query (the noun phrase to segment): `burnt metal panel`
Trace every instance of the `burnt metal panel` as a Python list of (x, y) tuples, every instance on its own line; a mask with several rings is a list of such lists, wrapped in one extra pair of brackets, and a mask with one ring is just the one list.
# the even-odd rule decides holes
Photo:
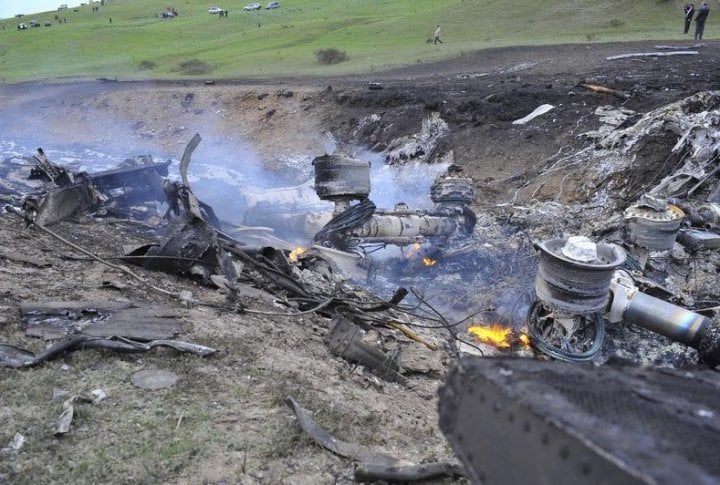
[(440, 427), (468, 471), (474, 483), (495, 484), (533, 483), (546, 484), (578, 483), (589, 484), (681, 483), (718, 484), (720, 478), (720, 375), (710, 370), (671, 371), (616, 365), (597, 367), (522, 359), (493, 359), (469, 357), (461, 359), (449, 374), (440, 394)]

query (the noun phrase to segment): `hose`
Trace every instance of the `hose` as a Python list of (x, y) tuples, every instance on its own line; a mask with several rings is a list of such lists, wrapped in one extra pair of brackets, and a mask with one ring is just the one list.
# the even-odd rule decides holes
[(359, 203), (336, 215), (315, 235), (315, 241), (321, 244), (327, 242), (334, 243), (338, 235), (343, 232), (361, 225), (365, 223), (375, 213), (376, 207), (372, 201), (368, 199), (364, 199)]

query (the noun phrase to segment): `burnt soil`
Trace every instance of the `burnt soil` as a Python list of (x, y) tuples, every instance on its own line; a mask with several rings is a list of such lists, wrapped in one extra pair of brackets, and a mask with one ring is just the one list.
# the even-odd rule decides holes
[[(452, 454), (438, 428), (436, 392), (451, 358), (443, 351), (431, 351), (402, 337), (374, 337), (388, 349), (401, 344), (420, 364), (406, 386), (387, 382), (330, 354), (322, 340), (329, 321), (313, 314), (289, 319), (225, 312), (197, 305), (188, 308), (144, 289), (121, 273), (84, 258), (55, 239), (26, 227), (17, 217), (0, 215), (0, 340), (40, 351), (42, 342), (25, 337), (17, 308), (27, 300), (102, 299), (113, 301), (160, 301), (179, 307), (183, 339), (221, 348), (221, 355), (204, 359), (163, 350), (131, 356), (94, 351), (78, 352), (31, 370), (0, 370), (0, 449), (18, 432), (28, 441), (20, 453), (0, 455), (0, 483), (94, 482), (273, 483), (334, 483), (352, 480), (352, 463), (318, 447), (300, 431), (283, 400), (290, 394), (311, 411), (318, 422), (341, 439), (371, 446), (414, 462), (452, 459)], [(641, 114), (694, 93), (720, 87), (720, 43), (707, 43), (697, 55), (606, 61), (606, 56), (653, 50), (654, 42), (511, 48), (476, 52), (444, 63), (414, 65), (379, 74), (332, 78), (304, 78), (258, 81), (127, 82), (108, 80), (37, 83), (0, 87), (0, 138), (21, 139), (47, 148), (55, 144), (101, 147), (128, 153), (180, 154), (193, 133), (201, 132), (205, 144), (236, 142), (249, 145), (282, 184), (300, 182), (298, 174), (283, 170), (283, 160), (300, 153), (314, 158), (328, 150), (328, 132), (340, 143), (379, 150), (394, 138), (418, 132), (423, 118), (438, 111), (451, 129), (441, 148), (454, 151), (454, 160), (477, 182), (477, 212), (487, 204), (505, 203), (527, 179), (541, 172), (553, 155), (579, 149), (589, 143), (577, 135), (600, 126), (593, 113), (599, 105), (625, 106)], [(57, 225), (57, 232), (105, 258), (116, 257), (121, 245), (148, 240), (133, 223), (86, 218)], [(53, 423), (62, 410), (62, 400), (52, 400), (53, 388), (82, 394), (101, 387), (109, 397), (96, 405), (79, 405), (71, 434), (62, 438), (53, 437)], [(151, 283), (173, 291), (190, 290), (199, 301), (222, 302), (225, 295), (187, 280), (138, 269)], [(180, 376), (179, 384), (165, 391), (141, 391), (129, 382), (134, 371), (168, 368)], [(279, 311), (269, 295), (260, 291), (243, 302), (249, 307)], [(556, 108), (524, 126), (510, 124), (547, 102)], [(588, 91), (577, 83), (598, 84), (630, 94), (629, 99)], [(370, 133), (358, 129), (361, 121), (372, 114), (380, 117)], [(370, 81), (379, 83), (382, 89), (367, 89)]]

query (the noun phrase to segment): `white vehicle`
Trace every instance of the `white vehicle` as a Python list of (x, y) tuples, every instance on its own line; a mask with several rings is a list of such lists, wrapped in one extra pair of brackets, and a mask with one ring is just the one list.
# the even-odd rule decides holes
[(280, 7), (280, 2), (278, 1), (272, 1), (267, 4), (266, 9), (276, 9)]
[(218, 14), (223, 11), (223, 9), (215, 6), (216, 7), (211, 7), (208, 9), (208, 13), (211, 14)]
[(261, 4), (257, 3), (251, 3), (249, 4), (243, 8), (243, 10), (248, 11), (258, 10), (262, 9), (262, 8)]

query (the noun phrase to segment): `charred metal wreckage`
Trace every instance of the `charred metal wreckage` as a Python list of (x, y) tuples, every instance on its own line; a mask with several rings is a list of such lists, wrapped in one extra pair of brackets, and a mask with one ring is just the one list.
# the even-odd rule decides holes
[(430, 241), (439, 247), (451, 245), (454, 240), (466, 238), (472, 234), (477, 219), (469, 206), (474, 200), (474, 187), (471, 179), (461, 176), (459, 167), (450, 167), (447, 174), (437, 179), (432, 186), (430, 195), (435, 206), (430, 210), (414, 209), (401, 202), (391, 209), (378, 209), (370, 199), (370, 162), (334, 155), (325, 155), (314, 160), (315, 178), (315, 189), (319, 198), (335, 203), (332, 219), (315, 235), (316, 243), (344, 250), (350, 250), (372, 245), (390, 245), (405, 246)]
[[(439, 395), (440, 427), (463, 464), (472, 483), (714, 483), (720, 479), (717, 441), (720, 434), (720, 383), (717, 372), (720, 361), (720, 306), (689, 311), (681, 302), (691, 302), (681, 283), (688, 280), (690, 255), (713, 253), (709, 273), (718, 272), (718, 216), (720, 212), (720, 182), (717, 161), (720, 154), (720, 92), (699, 94), (647, 114), (631, 127), (596, 131), (596, 150), (578, 154), (571, 164), (584, 164), (599, 173), (594, 201), (606, 207), (608, 199), (600, 186), (624, 183), (609, 178), (631, 165), (645, 138), (669, 131), (679, 137), (668, 158), (676, 167), (653, 187), (643, 184), (646, 192), (607, 227), (594, 233), (609, 236), (605, 241), (574, 235), (536, 242), (538, 268), (533, 290), (534, 297), (525, 322), (534, 349), (564, 363), (524, 359), (463, 357), (451, 370)], [(619, 359), (602, 362), (598, 353), (606, 336), (606, 325), (639, 327), (696, 350), (702, 366), (680, 370), (637, 367)], [(706, 294), (717, 295), (717, 287), (707, 289)], [(569, 364), (596, 362), (602, 366)]]
[[(157, 211), (142, 211), (144, 206), (168, 207), (164, 215), (166, 232), (161, 241), (125, 248), (121, 261), (153, 270), (196, 278), (206, 284), (220, 288), (228, 295), (227, 309), (253, 313), (240, 302), (248, 282), (279, 296), (289, 308), (287, 316), (315, 312), (334, 318), (327, 340), (329, 348), (344, 359), (360, 363), (388, 379), (405, 383), (397, 358), (365, 344), (360, 337), (376, 320), (368, 314), (404, 311), (398, 306), (408, 292), (402, 288), (389, 303), (367, 294), (358, 299), (358, 291), (338, 285), (345, 280), (338, 267), (349, 260), (354, 264), (363, 258), (353, 251), (367, 243), (404, 245), (431, 240), (441, 245), (471, 234), (475, 216), (468, 207), (473, 197), (471, 181), (454, 173), (439, 179), (433, 187), (434, 209), (425, 211), (402, 208), (378, 211), (369, 200), (369, 163), (340, 156), (327, 156), (316, 159), (316, 189), (322, 199), (336, 201), (336, 213), (315, 239), (336, 248), (317, 245), (296, 256), (290, 254), (290, 244), (272, 236), (266, 228), (230, 226), (239, 236), (229, 236), (211, 207), (197, 198), (190, 188), (187, 173), (192, 153), (201, 140), (197, 134), (187, 146), (180, 162), (180, 181), (167, 178), (169, 162), (155, 163), (150, 156), (128, 160), (116, 169), (93, 173), (73, 172), (50, 162), (41, 148), (32, 160), (31, 178), (44, 181), (45, 185), (29, 196), (10, 198), (17, 203), (5, 207), (6, 211), (22, 217), (27, 223), (110, 267), (122, 271), (150, 289), (189, 304), (192, 297), (176, 295), (148, 283), (142, 276), (100, 258), (56, 233), (49, 226), (71, 217), (90, 213), (97, 217), (110, 216), (144, 220), (156, 217)], [(53, 350), (38, 356), (8, 344), (0, 354), (0, 365), (18, 367), (37, 364), (71, 350), (100, 347), (120, 351), (146, 351), (169, 341), (168, 327), (158, 334), (128, 325), (127, 310), (115, 312), (98, 302), (54, 302), (47, 317), (67, 330), (61, 333), (46, 330), (41, 333), (27, 316), (28, 333), (64, 341)], [(52, 313), (67, 306), (79, 308), (64, 322)], [(127, 339), (117, 344), (99, 341), (108, 336)], [(309, 284), (303, 271), (309, 269), (317, 273)], [(241, 240), (248, 234), (261, 245), (251, 245)], [(193, 344), (177, 343), (172, 348), (187, 349)], [(159, 227), (160, 221), (156, 220), (147, 227)], [(151, 311), (140, 308), (133, 315)], [(362, 221), (355, 217), (362, 210)], [(350, 202), (362, 198), (356, 206)], [(134, 339), (147, 345), (132, 343)]]

